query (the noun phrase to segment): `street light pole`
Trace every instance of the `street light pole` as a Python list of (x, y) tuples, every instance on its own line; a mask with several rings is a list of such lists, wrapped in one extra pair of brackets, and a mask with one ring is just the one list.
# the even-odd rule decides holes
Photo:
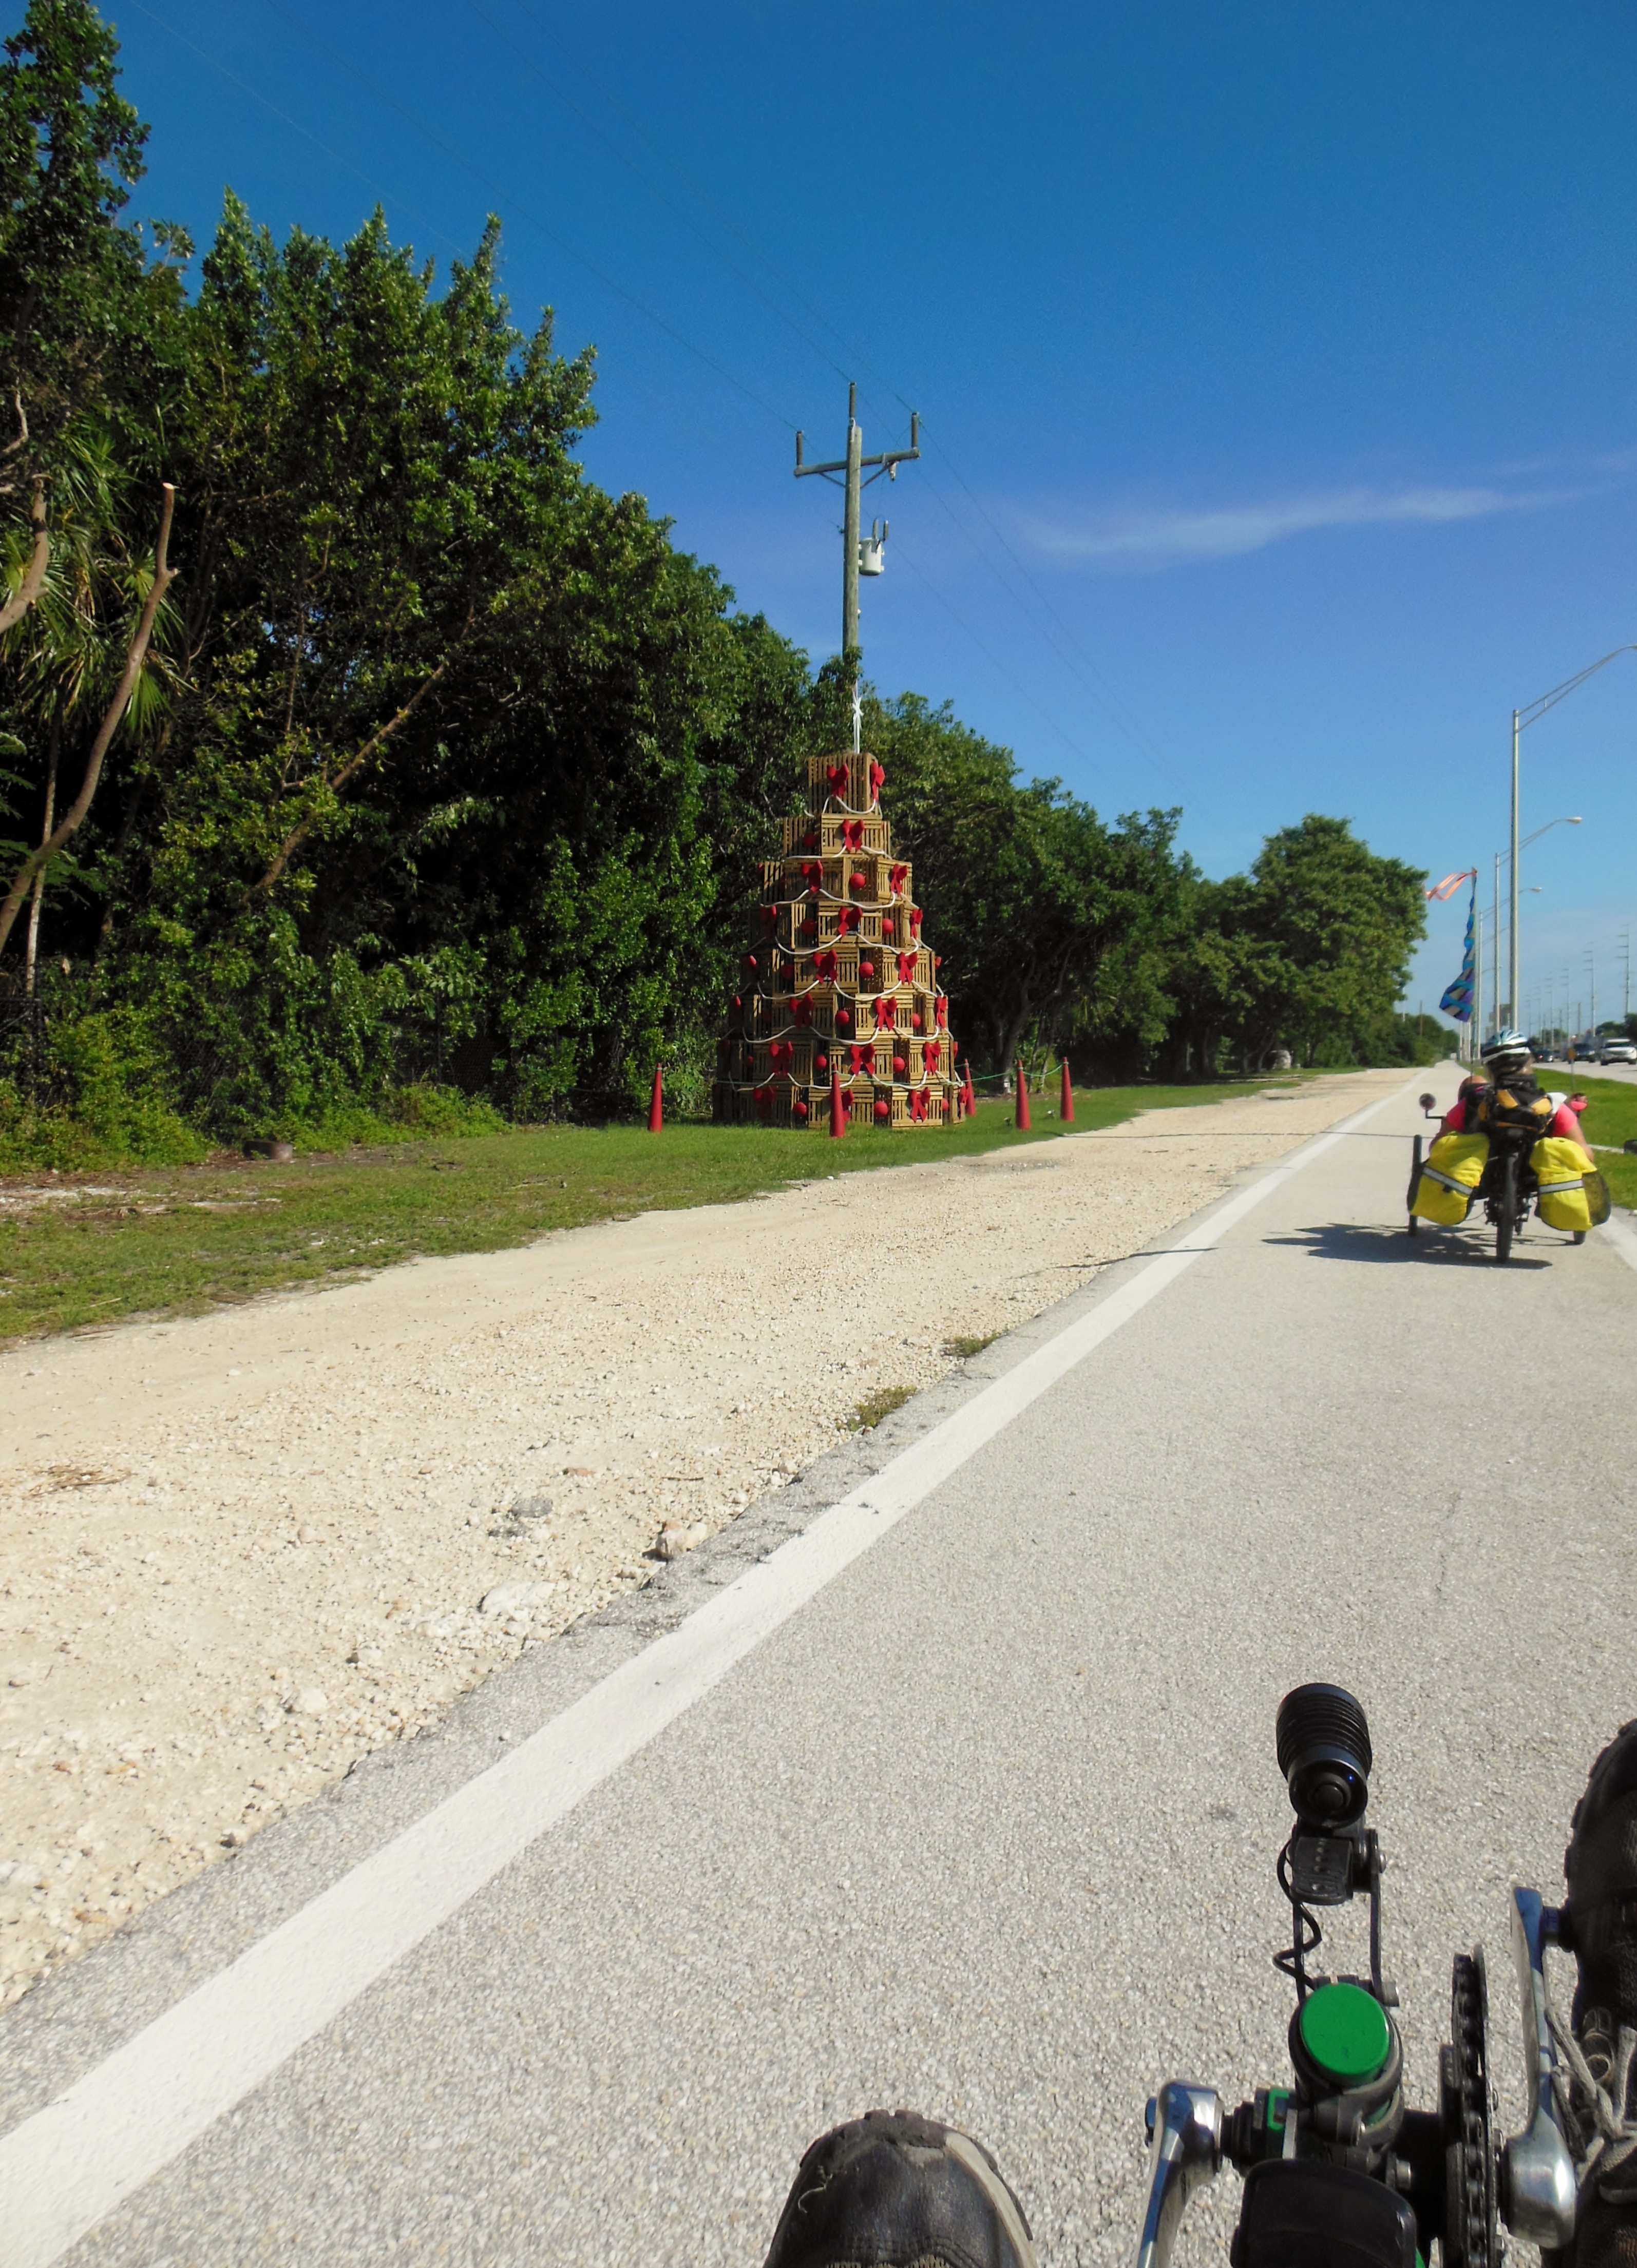
[(1510, 836), (1512, 863), (1510, 911), (1511, 925), (1508, 958), (1511, 999), (1508, 1012), (1515, 1017), (1519, 983), (1520, 942), (1518, 925), (1520, 784), (1520, 733), (1624, 652), (1637, 652), (1637, 641), (1625, 643), (1547, 693), (1513, 711), (1510, 814)]
[(1520, 741), (1522, 726), (1520, 711), (1513, 710), (1510, 813), (1510, 852), (1511, 859), (1508, 961), (1509, 999), (1508, 1021), (1515, 1019), (1519, 1012), (1520, 954), (1519, 923), (1520, 838)]

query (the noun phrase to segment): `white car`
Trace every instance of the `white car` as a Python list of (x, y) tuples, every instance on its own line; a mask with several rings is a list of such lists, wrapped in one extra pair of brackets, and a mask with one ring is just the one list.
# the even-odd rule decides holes
[(1637, 1064), (1637, 1044), (1627, 1039), (1610, 1039), (1603, 1042), (1599, 1057), (1600, 1063), (1606, 1066), (1613, 1064)]

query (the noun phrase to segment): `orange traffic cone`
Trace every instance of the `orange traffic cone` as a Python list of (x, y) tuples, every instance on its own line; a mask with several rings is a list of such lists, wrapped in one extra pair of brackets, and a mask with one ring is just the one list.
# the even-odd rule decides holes
[(662, 1065), (656, 1065), (653, 1080), (650, 1111), (648, 1118), (648, 1131), (656, 1133), (663, 1130)]
[(1062, 1064), (1060, 1111), (1060, 1121), (1071, 1123), (1075, 1119), (1069, 1064), (1066, 1057)]
[(846, 1101), (840, 1084), (838, 1068), (832, 1055), (830, 1104), (830, 1136), (834, 1138), (844, 1138), (846, 1132)]
[(1023, 1062), (1020, 1057), (1016, 1064), (1016, 1102), (1015, 1124), (1019, 1130), (1031, 1130), (1027, 1076)]

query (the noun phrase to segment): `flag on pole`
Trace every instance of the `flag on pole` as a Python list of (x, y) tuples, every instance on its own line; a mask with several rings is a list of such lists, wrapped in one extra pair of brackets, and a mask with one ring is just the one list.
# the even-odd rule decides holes
[(1477, 870), (1470, 870), (1470, 874), (1452, 876), (1428, 896), (1447, 896), (1449, 893), (1449, 886), (1471, 878), (1473, 886), (1465, 932), (1463, 962), (1459, 975), (1446, 990), (1440, 1001), (1440, 1009), (1459, 1023), (1470, 1022), (1472, 1015), (1476, 976), (1475, 925)]
[(1476, 879), (1477, 869), (1469, 869), (1449, 874), (1436, 885), (1427, 889), (1424, 894), (1428, 900), (1446, 901), (1452, 896), (1458, 887), (1464, 881)]

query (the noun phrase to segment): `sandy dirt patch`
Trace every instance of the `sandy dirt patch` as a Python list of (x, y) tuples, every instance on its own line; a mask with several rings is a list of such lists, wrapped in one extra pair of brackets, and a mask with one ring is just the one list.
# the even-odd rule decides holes
[(328, 1291), (291, 1293), (205, 1317), (28, 1344), (0, 1358), (7, 1431), (0, 1476), (0, 1999), (5, 1999), (346, 1771), (359, 1756), (428, 1724), (496, 1666), (647, 1578), (662, 1523), (675, 1549), (697, 1542), (829, 1447), (858, 1404), (880, 1388), (922, 1387), (950, 1367), (949, 1340), (1005, 1332), (1199, 1207), (1231, 1179), (1405, 1082), (1397, 1071), (1334, 1077), (1274, 1097), (1155, 1113), (1111, 1130), (980, 1157), (818, 1181), (758, 1200), (564, 1231), (518, 1251), (419, 1262)]

